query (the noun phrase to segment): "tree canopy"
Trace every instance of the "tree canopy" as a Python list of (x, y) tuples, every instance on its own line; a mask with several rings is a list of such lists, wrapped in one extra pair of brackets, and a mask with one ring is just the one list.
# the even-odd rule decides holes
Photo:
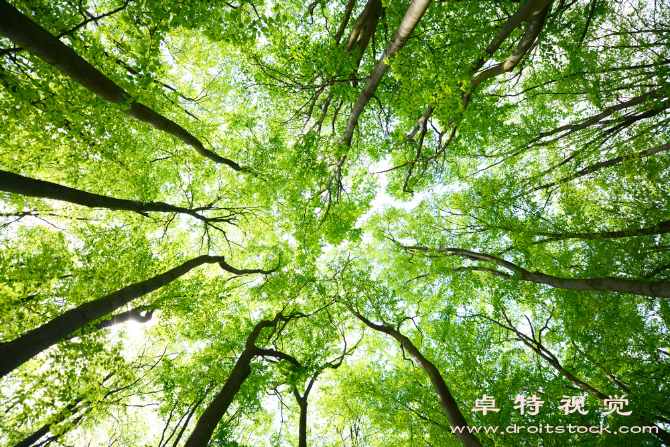
[(403, 0), (275, 0), (0, 0), (0, 446), (239, 446), (661, 446), (670, 444), (670, 5), (667, 0)]

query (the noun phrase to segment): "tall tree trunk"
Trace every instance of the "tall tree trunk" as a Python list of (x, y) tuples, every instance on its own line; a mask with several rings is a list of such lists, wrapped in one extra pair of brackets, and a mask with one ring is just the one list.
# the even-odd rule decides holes
[(298, 447), (307, 447), (307, 409), (308, 405), (307, 396), (300, 396), (296, 389), (294, 391), (295, 397), (300, 409), (299, 424), (299, 442)]
[(561, 278), (536, 271), (532, 272), (520, 267), (513, 263), (494, 256), (457, 248), (442, 248), (433, 250), (423, 246), (408, 246), (404, 249), (416, 251), (445, 253), (467, 259), (492, 263), (512, 271), (519, 276), (514, 276), (494, 270), (480, 267), (465, 267), (454, 269), (454, 271), (460, 271), (475, 270), (488, 272), (509, 280), (520, 280), (543, 284), (556, 288), (571, 290), (605, 291), (655, 297), (670, 298), (670, 282), (633, 280), (609, 277), (601, 278)]
[(244, 170), (236, 162), (220, 156), (205, 148), (199, 140), (179, 125), (144, 105), (133, 100), (129, 94), (58, 39), (27, 17), (4, 0), (0, 0), (0, 34), (6, 37), (60, 71), (107, 102), (119, 105), (123, 113), (136, 120), (148, 124), (177, 138), (186, 144), (194, 148), (198, 154), (218, 163), (225, 164), (237, 171)]
[(14, 447), (29, 447), (31, 446), (44, 436), (49, 433), (52, 423), (47, 423), (37, 430), (30, 435), (25, 438), (15, 445)]
[[(310, 380), (302, 396), (301, 396), (296, 387), (292, 391), (300, 409), (299, 426), (299, 447), (307, 447), (307, 421), (308, 399), (309, 394), (319, 374), (318, 371)], [(338, 364), (335, 368), (339, 367)]]
[(300, 405), (300, 410), (299, 431), (299, 447), (307, 447), (307, 400), (305, 399), (304, 403)]
[(416, 346), (408, 338), (392, 327), (385, 324), (381, 325), (375, 324), (351, 308), (355, 316), (369, 327), (375, 330), (389, 335), (396, 339), (415, 362), (428, 376), (434, 389), (437, 393), (439, 402), (452, 427), (461, 427), (462, 431), (453, 433), (464, 447), (482, 447), (482, 445), (476, 436), (469, 432), (467, 428), (468, 424), (458, 406), (439, 371), (435, 365), (423, 356)]
[[(379, 20), (384, 10), (381, 0), (369, 0), (354, 24), (345, 44), (345, 48), (348, 53), (357, 50), (357, 58), (350, 75), (353, 85), (357, 85), (357, 73), (363, 56), (369, 43), (375, 34)], [(345, 14), (335, 37), (335, 43), (338, 45), (351, 16), (356, 0), (349, 0), (345, 10)], [(321, 106), (322, 111), (320, 118), (311, 126), (310, 131), (316, 128), (319, 134), (324, 120), (328, 112), (333, 96), (332, 85), (329, 93)], [(303, 132), (310, 120), (318, 99), (326, 88), (324, 87), (314, 94), (308, 103), (307, 112), (307, 118), (303, 127)], [(323, 82), (333, 84), (335, 77), (328, 77)], [(345, 58), (342, 63), (347, 63), (348, 59)]]
[[(472, 72), (474, 77), (469, 91), (463, 93), (462, 100), (463, 109), (467, 108), (472, 95), (479, 84), (484, 80), (512, 70), (524, 56), (542, 29), (548, 8), (552, 0), (526, 0), (523, 4), (506, 22), (484, 51), (484, 55), (475, 63)], [(477, 73), (512, 33), (525, 22), (527, 23), (527, 28), (521, 42), (510, 57), (504, 63), (486, 70), (481, 73)], [(432, 114), (434, 110), (434, 106), (429, 105), (413, 128), (406, 136), (406, 141), (412, 140), (423, 124)], [(450, 126), (457, 120), (453, 118), (448, 121), (446, 128)], [(462, 110), (457, 116), (462, 116)], [(540, 14), (544, 10), (544, 15)]]
[(354, 7), (357, 0), (348, 0), (342, 20), (334, 38), (336, 45), (339, 45), (341, 39), (348, 24)]
[(365, 107), (374, 94), (389, 66), (391, 58), (396, 55), (405, 44), (411, 35), (431, 2), (431, 0), (412, 0), (397, 30), (377, 63), (373, 69), (365, 86), (358, 99), (351, 110), (348, 120), (346, 129), (339, 142), (350, 147), (354, 130)]
[(103, 208), (111, 210), (122, 210), (136, 212), (142, 214), (150, 212), (177, 213), (186, 214), (205, 222), (223, 222), (232, 220), (233, 216), (209, 218), (198, 213), (197, 211), (160, 202), (144, 202), (115, 198), (87, 192), (45, 181), (39, 180), (0, 170), (0, 190), (20, 195), (58, 200), (93, 208)]
[(205, 447), (207, 446), (216, 427), (226, 412), (232, 401), (251, 371), (250, 363), (257, 354), (258, 348), (254, 345), (263, 328), (275, 327), (280, 322), (287, 319), (278, 313), (274, 320), (263, 320), (254, 326), (254, 328), (246, 340), (245, 348), (238, 358), (228, 378), (219, 393), (204, 411), (198, 420), (194, 429), (184, 445), (184, 447)]
[[(83, 397), (78, 397), (73, 402), (68, 405), (56, 415), (49, 418), (50, 421), (16, 444), (14, 447), (30, 447), (49, 432), (52, 426), (61, 422), (65, 419), (80, 411), (82, 407), (77, 408), (84, 399)], [(102, 385), (115, 374), (110, 372), (102, 381), (101, 384)], [(50, 438), (50, 442), (65, 434), (61, 432), (60, 434)], [(82, 414), (73, 421), (74, 425), (81, 420)], [(104, 399), (117, 390), (106, 393), (103, 397)], [(90, 409), (86, 408), (84, 414)], [(44, 443), (40, 443), (41, 446)]]
[(357, 65), (358, 66), (363, 55), (376, 30), (378, 22), (384, 10), (381, 0), (369, 0), (364, 9), (355, 22), (346, 42), (346, 51), (353, 51), (355, 48), (359, 50), (358, 54)]
[[(510, 71), (520, 62), (535, 42), (543, 28), (549, 8), (553, 0), (528, 0), (529, 8), (527, 14), (524, 18), (526, 25), (526, 29), (519, 43), (511, 55), (503, 62), (487, 69), (477, 75), (473, 80), (468, 93), (463, 96), (462, 101), (463, 109), (467, 108), (472, 94), (482, 82)], [(525, 4), (519, 9), (524, 11)], [(504, 28), (502, 31), (508, 32), (508, 28)]]
[[(73, 411), (83, 399), (82, 398), (78, 398), (59, 413), (56, 419), (51, 422), (45, 424), (34, 432), (16, 444), (14, 447), (28, 447), (32, 446), (40, 439), (49, 433), (52, 426), (55, 424), (60, 422), (66, 418), (68, 414), (77, 413), (82, 409), (80, 408), (73, 412)], [(64, 434), (65, 433), (60, 433), (50, 438), (51, 442)], [(82, 415), (73, 420), (73, 425), (75, 425), (82, 419)], [(111, 377), (111, 373), (108, 377), (107, 378)], [(44, 443), (40, 443), (41, 446)], [(87, 410), (83, 413), (85, 414)]]
[(4, 376), (39, 353), (62, 340), (72, 333), (109, 314), (137, 298), (154, 291), (168, 284), (196, 267), (205, 264), (218, 263), (223, 269), (235, 274), (254, 273), (268, 273), (261, 270), (242, 270), (229, 266), (223, 256), (209, 256), (205, 255), (187, 261), (175, 268), (147, 280), (127, 286), (117, 291), (93, 301), (81, 305), (68, 311), (39, 327), (30, 331), (14, 340), (0, 344), (0, 377)]
[[(590, 394), (602, 402), (609, 398), (609, 396), (576, 377), (562, 365), (557, 357), (539, 341), (540, 335), (536, 338), (531, 325), (531, 331), (533, 335), (530, 337), (517, 329), (507, 315), (503, 313), (507, 324), (485, 317), (489, 321), (515, 334), (521, 342), (543, 359), (547, 361), (555, 370), (572, 383)], [(652, 424), (658, 429), (657, 433), (651, 433), (659, 439), (666, 445), (670, 445), (670, 434), (657, 424), (644, 417), (638, 417), (640, 424)], [(607, 373), (602, 366), (594, 362), (613, 383), (626, 394), (633, 398), (631, 391), (620, 382)], [(592, 360), (585, 356), (588, 360)]]
[[(145, 307), (139, 307), (112, 316), (111, 318), (100, 321), (92, 325), (91, 329), (96, 331), (117, 325), (130, 321), (135, 321), (141, 323), (145, 323), (151, 320), (153, 315), (154, 309), (147, 310)], [(65, 338), (70, 339), (75, 337), (78, 335), (71, 335)], [(142, 311), (146, 311), (144, 315), (142, 315)]]

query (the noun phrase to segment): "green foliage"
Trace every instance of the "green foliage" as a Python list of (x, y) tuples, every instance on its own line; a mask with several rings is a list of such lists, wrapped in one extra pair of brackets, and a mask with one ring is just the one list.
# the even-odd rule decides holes
[[(459, 446), (429, 377), (394, 338), (370, 327), (360, 317), (400, 332), (438, 369), (469, 426), (498, 426), (500, 433), (477, 435), (484, 446), (660, 446), (667, 442), (648, 434), (502, 433), (511, 425), (657, 426), (670, 432), (669, 299), (603, 290), (572, 290), (526, 279), (522, 271), (573, 280), (617, 278), (645, 283), (670, 283), (669, 171), (670, 9), (668, 2), (553, 1), (538, 38), (513, 69), (476, 84), (477, 75), (507, 60), (524, 37), (527, 23), (518, 23), (495, 52), (486, 49), (524, 1), (432, 2), (405, 46), (386, 62), (389, 68), (358, 121), (351, 146), (342, 143), (349, 113), (404, 16), (410, 2), (382, 2), (377, 17), (363, 16), (371, 2), (356, 2), (343, 24), (348, 1), (102, 1), (28, 0), (13, 5), (68, 46), (130, 95), (112, 106), (50, 64), (0, 37), (0, 170), (96, 194), (145, 204), (161, 202), (200, 212), (208, 223), (187, 214), (121, 211), (14, 193), (0, 180), (0, 348), (70, 310), (167, 271), (199, 255), (223, 256), (234, 268), (274, 270), (268, 274), (233, 274), (215, 264), (202, 266), (71, 334), (0, 379), (0, 445), (13, 445), (46, 426), (41, 445), (181, 446), (230, 377), (255, 325), (280, 313), (287, 319), (261, 332), (249, 373), (208, 444), (229, 447), (298, 445), (302, 400), (306, 401), (308, 446)], [(138, 102), (177, 123), (212, 151), (241, 165), (239, 172), (205, 158), (169, 134), (123, 114)], [(520, 415), (513, 405), (517, 395), (538, 395), (545, 403), (538, 415)], [(607, 415), (602, 396), (626, 395), (631, 416)], [(564, 395), (584, 397), (587, 414), (566, 414), (558, 407)], [(499, 412), (485, 415), (471, 410), (483, 394), (495, 397)], [(121, 313), (139, 309), (148, 321), (113, 324)]]

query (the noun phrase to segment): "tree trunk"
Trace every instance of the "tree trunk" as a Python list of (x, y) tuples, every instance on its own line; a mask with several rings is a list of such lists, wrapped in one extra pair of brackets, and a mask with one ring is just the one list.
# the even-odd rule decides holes
[[(540, 284), (544, 284), (556, 288), (571, 290), (605, 291), (655, 297), (670, 298), (670, 282), (657, 282), (625, 279), (609, 277), (603, 278), (561, 278), (539, 272), (532, 272), (522, 268), (513, 263), (494, 256), (457, 248), (442, 248), (434, 250), (420, 246), (409, 246), (404, 248), (411, 250), (428, 252), (432, 251), (446, 253), (468, 259), (485, 262), (490, 262), (515, 272), (519, 277), (507, 275), (503, 273), (494, 271), (489, 271), (509, 280), (519, 279)], [(463, 270), (472, 269), (466, 266)]]
[[(345, 44), (345, 48), (347, 52), (351, 52), (357, 49), (357, 58), (350, 74), (350, 79), (353, 85), (358, 85), (357, 74), (363, 55), (369, 43), (376, 32), (378, 22), (384, 10), (381, 0), (368, 0), (367, 4), (355, 22)], [(345, 10), (345, 14), (335, 37), (335, 43), (339, 46), (339, 42), (350, 19), (351, 14), (356, 1), (354, 0), (349, 0)], [(327, 114), (333, 95), (332, 86), (328, 95), (321, 106), (322, 111), (320, 117), (312, 126), (309, 130), (310, 131), (317, 127), (317, 133), (320, 133), (323, 122)], [(314, 94), (308, 104), (307, 118), (304, 126), (302, 132), (311, 119), (314, 108), (318, 99), (326, 88), (323, 87)], [(335, 81), (335, 77), (328, 77), (323, 81), (332, 85)], [(342, 64), (347, 63), (348, 59), (341, 60)]]
[(298, 447), (307, 447), (307, 421), (308, 399), (309, 394), (318, 374), (318, 373), (312, 377), (305, 391), (303, 396), (301, 396), (296, 387), (293, 391), (294, 396), (298, 404), (300, 409), (299, 426), (299, 443)]
[(263, 320), (254, 326), (254, 328), (246, 341), (245, 348), (240, 355), (235, 364), (231, 373), (219, 393), (204, 411), (198, 420), (194, 429), (184, 445), (184, 447), (205, 447), (207, 446), (216, 427), (232, 402), (235, 396), (250, 373), (251, 369), (250, 364), (257, 353), (258, 349), (254, 344), (263, 328), (275, 327), (280, 320), (286, 320), (281, 314), (277, 314), (274, 320)]
[[(134, 321), (143, 323), (150, 321), (153, 315), (154, 309), (148, 310), (143, 307), (139, 307), (114, 315), (110, 319), (106, 319), (92, 325), (92, 331), (96, 331), (124, 323), (128, 321)], [(69, 340), (77, 336), (76, 333), (65, 338)], [(146, 311), (144, 315), (140, 313)]]
[(364, 9), (355, 22), (346, 42), (346, 51), (352, 51), (357, 48), (359, 50), (357, 67), (370, 41), (376, 30), (379, 19), (384, 9), (381, 0), (369, 0)]
[(31, 446), (44, 436), (49, 433), (50, 428), (52, 424), (45, 424), (39, 429), (15, 445), (14, 447), (29, 447)]
[(473, 69), (473, 75), (482, 68), (486, 62), (500, 47), (505, 40), (510, 36), (512, 32), (528, 19), (529, 14), (534, 10), (538, 9), (536, 0), (526, 0), (522, 5), (506, 22), (484, 51), (484, 56), (477, 61)]
[[(503, 62), (485, 70), (477, 75), (473, 80), (468, 93), (463, 96), (462, 101), (463, 109), (467, 108), (472, 94), (482, 82), (510, 71), (521, 61), (538, 37), (544, 25), (549, 8), (553, 0), (529, 0), (529, 11), (524, 19), (527, 25), (524, 33), (519, 43), (511, 55)], [(520, 9), (524, 9), (526, 4)], [(507, 32), (507, 29), (502, 30)]]
[(299, 447), (307, 447), (307, 401), (305, 400), (303, 404), (300, 405), (300, 410), (299, 431)]
[[(19, 442), (13, 447), (29, 447), (31, 446), (44, 436), (49, 433), (50, 429), (54, 422), (49, 423), (45, 424), (40, 428)], [(79, 398), (72, 403), (67, 406), (65, 410), (61, 411), (57, 422), (61, 422), (63, 413), (70, 412), (83, 400)]]
[(299, 428), (299, 442), (298, 447), (307, 447), (307, 408), (308, 406), (307, 397), (305, 396), (299, 399), (296, 395), (296, 398), (300, 409)]
[(439, 402), (452, 427), (461, 427), (463, 431), (453, 433), (464, 447), (482, 447), (482, 445), (476, 436), (469, 432), (467, 428), (468, 424), (459, 408), (457, 403), (451, 394), (441, 374), (435, 365), (423, 356), (416, 346), (414, 346), (410, 339), (388, 325), (378, 325), (373, 323), (357, 312), (352, 310), (355, 316), (365, 323), (369, 327), (373, 329), (390, 335), (398, 341), (404, 349), (417, 364), (428, 376), (434, 389), (437, 393)]
[(207, 263), (225, 263), (224, 257), (201, 256), (185, 262), (179, 266), (147, 280), (127, 286), (117, 291), (93, 301), (88, 302), (68, 311), (37, 328), (32, 330), (12, 341), (0, 344), (0, 377), (4, 376), (44, 350), (57, 343), (79, 329), (113, 312), (137, 298), (163, 287), (194, 268)]
[(60, 71), (104, 100), (120, 106), (123, 113), (136, 120), (148, 124), (177, 138), (186, 144), (194, 148), (198, 154), (218, 163), (226, 164), (238, 172), (243, 169), (232, 160), (222, 157), (207, 149), (203, 145), (196, 137), (174, 122), (142, 104), (134, 101), (130, 95), (58, 39), (27, 17), (4, 0), (0, 0), (0, 34), (6, 37)]
[(216, 427), (232, 402), (235, 396), (250, 373), (250, 362), (253, 357), (249, 350), (245, 349), (235, 365), (230, 375), (219, 393), (212, 402), (206, 409), (198, 420), (196, 426), (184, 445), (184, 447), (203, 447), (207, 446)]
[(357, 0), (349, 0), (345, 8), (345, 12), (343, 18), (334, 38), (336, 45), (339, 45), (341, 39), (347, 26), (351, 16), (354, 7)]
[(644, 296), (670, 298), (670, 282), (651, 282), (636, 280), (632, 280), (608, 277), (604, 278), (574, 279), (576, 278), (561, 278), (538, 272), (521, 271), (520, 275), (522, 280), (548, 285), (552, 287), (571, 290), (608, 291), (620, 293), (625, 293)]
[[(484, 55), (475, 63), (472, 71), (474, 78), (473, 83), (469, 92), (463, 94), (462, 101), (464, 109), (469, 105), (470, 98), (478, 84), (485, 80), (476, 74), (494, 54), (512, 33), (516, 29), (525, 22), (533, 20), (534, 14), (546, 7), (550, 1), (544, 0), (527, 0), (506, 22), (484, 51)], [(530, 36), (527, 31), (522, 39), (523, 43), (518, 46), (513, 55), (513, 59), (506, 61), (507, 65), (507, 70), (502, 71), (510, 71), (518, 63), (528, 50), (527, 42)], [(434, 110), (434, 106), (429, 105), (413, 128), (406, 136), (406, 141), (412, 140), (422, 125), (432, 114)], [(541, 23), (536, 22), (531, 33), (537, 32), (537, 36), (541, 30), (544, 22), (544, 16)], [(457, 120), (453, 118), (448, 121), (446, 128), (449, 127)], [(492, 74), (489, 70), (485, 70), (486, 76), (490, 76)], [(462, 111), (457, 116), (462, 116)], [(501, 74), (497, 72), (494, 76)]]
[(25, 196), (44, 198), (63, 201), (92, 208), (102, 208), (112, 210), (122, 210), (140, 213), (157, 212), (186, 214), (205, 222), (212, 221), (220, 222), (232, 219), (232, 217), (216, 218), (208, 218), (198, 213), (194, 210), (176, 206), (161, 202), (145, 202), (115, 198), (87, 192), (49, 182), (30, 178), (0, 170), (0, 191), (4, 191)]
[[(511, 320), (505, 315), (507, 325), (495, 320), (485, 317), (490, 321), (507, 330), (516, 334), (519, 340), (528, 347), (540, 357), (545, 360), (558, 372), (569, 381), (578, 387), (584, 390), (602, 402), (610, 397), (581, 380), (571, 373), (560, 363), (559, 359), (536, 338), (531, 328), (533, 335), (530, 337), (521, 332), (513, 325)], [(668, 445), (670, 445), (670, 434), (657, 424), (643, 417), (638, 417), (638, 421), (642, 424), (652, 424), (658, 429), (658, 433), (650, 433)], [(610, 380), (626, 394), (633, 398), (632, 394), (629, 389), (622, 384), (607, 373), (602, 366), (585, 356), (586, 358), (596, 364)]]
[(389, 66), (391, 58), (396, 55), (405, 44), (411, 35), (431, 2), (431, 0), (412, 0), (397, 30), (377, 63), (373, 69), (365, 86), (358, 99), (351, 110), (348, 120), (346, 129), (339, 142), (351, 147), (351, 142), (354, 130), (362, 113), (364, 108), (373, 96)]

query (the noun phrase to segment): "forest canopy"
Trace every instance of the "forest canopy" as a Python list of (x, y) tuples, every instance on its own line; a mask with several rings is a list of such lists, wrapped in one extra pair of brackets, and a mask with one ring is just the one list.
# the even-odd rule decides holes
[(670, 446), (670, 3), (666, 0), (320, 0), (301, 2), (286, 0), (0, 0), (0, 446), (115, 446), (277, 446)]

